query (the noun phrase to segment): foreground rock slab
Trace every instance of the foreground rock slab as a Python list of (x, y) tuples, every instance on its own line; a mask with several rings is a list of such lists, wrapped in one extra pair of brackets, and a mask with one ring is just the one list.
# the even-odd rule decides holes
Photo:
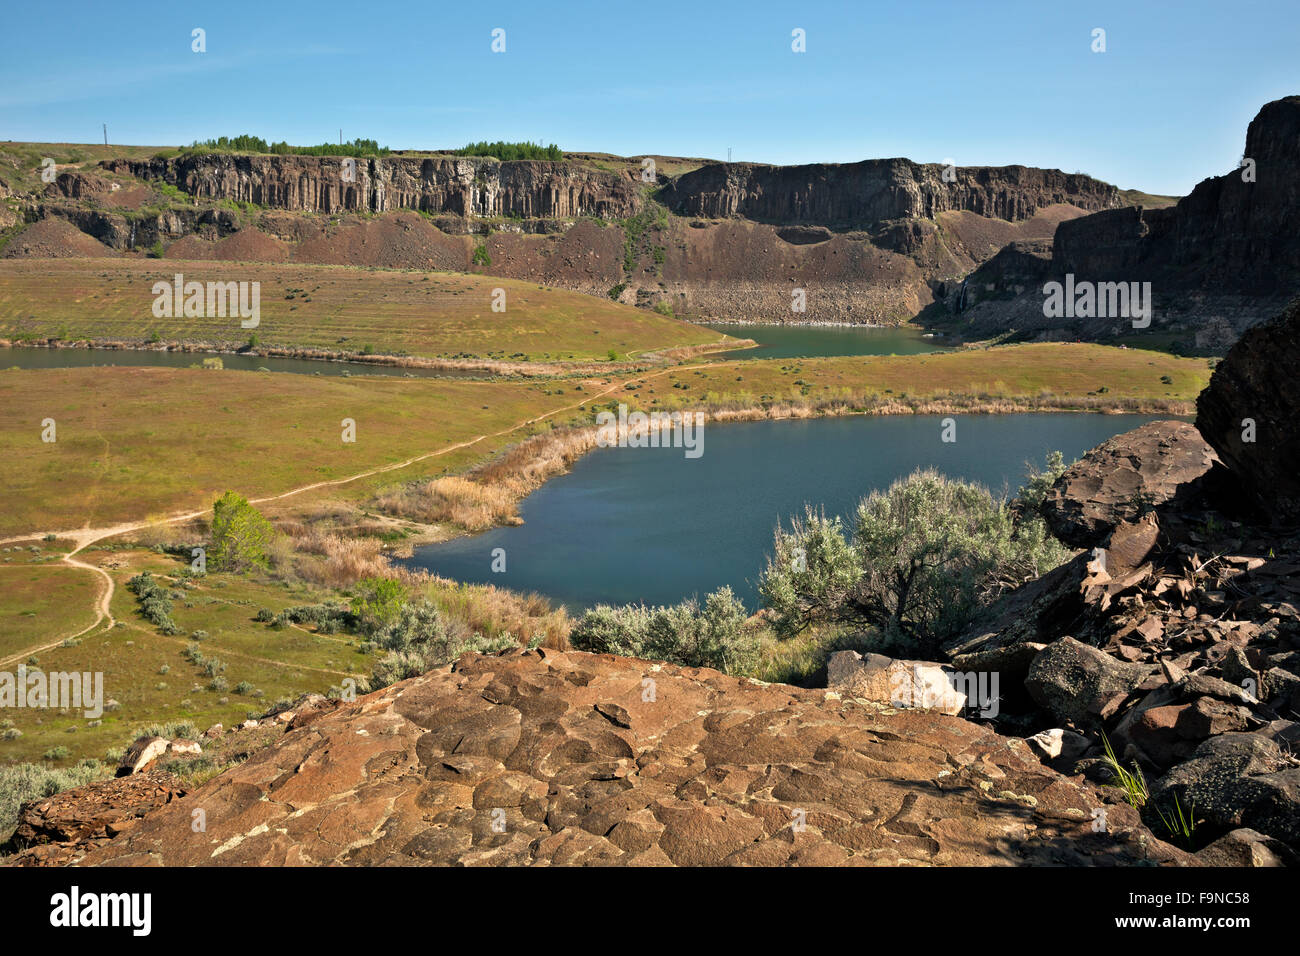
[[(536, 650), (496, 656), (466, 655), (457, 663), (379, 691), (319, 718), (194, 791), (146, 816), (134, 829), (85, 856), (86, 865), (739, 864), (977, 865), (1187, 863), (1192, 858), (1154, 839), (1127, 806), (1089, 785), (1044, 768), (1025, 743), (934, 711), (900, 710), (822, 690), (806, 690), (614, 656)], [(1105, 832), (1093, 831), (1104, 802)]]

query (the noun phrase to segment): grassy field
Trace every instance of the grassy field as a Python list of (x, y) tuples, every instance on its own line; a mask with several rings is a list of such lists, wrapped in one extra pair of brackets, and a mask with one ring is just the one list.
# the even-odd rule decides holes
[(687, 366), (630, 378), (637, 404), (670, 407), (729, 403), (748, 404), (795, 399), (878, 398), (941, 400), (950, 396), (977, 396), (1013, 400), (1051, 397), (1090, 405), (1102, 401), (1190, 402), (1207, 385), (1211, 373), (1206, 359), (1176, 357), (1162, 353), (1079, 343), (1037, 343), (916, 356), (882, 356), (788, 359), (723, 363), (694, 368)]
[[(191, 721), (201, 730), (218, 721), (231, 726), (280, 699), (311, 691), (324, 693), (350, 675), (368, 675), (371, 663), (348, 636), (318, 635), (296, 627), (275, 630), (253, 619), (261, 607), (273, 610), (322, 600), (322, 593), (299, 584), (283, 585), (216, 573), (197, 581), (174, 606), (173, 618), (182, 630), (176, 636), (165, 636), (138, 614), (135, 596), (124, 586), (128, 577), (142, 569), (173, 576), (184, 566), (175, 559), (143, 551), (91, 551), (83, 556), (110, 570), (118, 584), (111, 608), (120, 625), (88, 633), (76, 644), (52, 648), (36, 655), (40, 669), (104, 673), (104, 699), (117, 701), (97, 721), (78, 711), (7, 709), (3, 715), (23, 736), (0, 742), (0, 762), (33, 761), (55, 747), (67, 747), (69, 755), (62, 763), (82, 757), (102, 757), (107, 749), (124, 746), (137, 728), (156, 722)], [(23, 571), (0, 569), (0, 617), (7, 621), (28, 609), (42, 606), (39, 599), (12, 585), (11, 577)], [(71, 608), (37, 616), (43, 627), (64, 627), (77, 614), (91, 621), (89, 596), (65, 593)], [(197, 643), (204, 657), (220, 660), (226, 689), (209, 688), (213, 679), (181, 654), (191, 642)], [(70, 574), (76, 569), (44, 568), (47, 572)], [(252, 686), (246, 694), (234, 691), (243, 681)]]
[[(63, 260), (0, 260), (0, 337), (11, 339), (111, 340), (140, 343), (150, 340), (219, 343), (241, 347), (255, 334), (260, 345), (317, 349), (333, 352), (528, 361), (592, 361), (665, 348), (699, 345), (720, 340), (717, 332), (612, 301), (522, 281), (474, 275), (374, 270), (355, 267), (144, 260), (67, 259)], [(188, 281), (260, 281), (260, 324), (255, 330), (243, 329), (238, 318), (155, 318), (153, 283), (172, 282), (178, 272)], [(505, 312), (493, 312), (493, 289), (505, 289)]]
[[(578, 393), (533, 384), (398, 378), (381, 376), (342, 378), (250, 372), (147, 368), (80, 368), (55, 370), (11, 370), (0, 372), (0, 454), (5, 459), (6, 507), (0, 515), (0, 535), (106, 525), (205, 506), (228, 488), (252, 496), (276, 494), (297, 486), (354, 475), (499, 430), (580, 400)], [(55, 419), (57, 441), (43, 443), (41, 421)], [(342, 422), (346, 417), (356, 423), (356, 441), (344, 443)]]
[(92, 572), (62, 564), (45, 564), (50, 556), (47, 552), (32, 552), (27, 548), (5, 547), (0, 557), (0, 659), (61, 635), (71, 635), (93, 624), (95, 619), (94, 603), (99, 586)]
[[(493, 436), (453, 452), (347, 486), (344, 494), (356, 498), (385, 483), (463, 469), (526, 433), (521, 423), (554, 412), (557, 422), (591, 421), (593, 404), (621, 401), (643, 408), (862, 398), (909, 400), (963, 395), (1029, 401), (1046, 396), (1087, 407), (1110, 401), (1190, 402), (1209, 379), (1208, 362), (1144, 351), (1082, 344), (1032, 344), (946, 354), (708, 363), (603, 380), (526, 383), (364, 377), (338, 378), (248, 372), (145, 368), (0, 371), (0, 453), (6, 462), (7, 508), (0, 515), (0, 535), (96, 527), (205, 507), (227, 488), (257, 498), (382, 467), (483, 436)], [(57, 442), (41, 442), (42, 420), (56, 421)], [(356, 421), (356, 443), (342, 442), (342, 419)]]
[(0, 141), (0, 159), (7, 166), (6, 179), (15, 192), (33, 190), (41, 187), (41, 164), (46, 157), (53, 159), (57, 166), (80, 166), (118, 158), (143, 160), (159, 155), (175, 155), (180, 151), (169, 147), (90, 144), (42, 143)]

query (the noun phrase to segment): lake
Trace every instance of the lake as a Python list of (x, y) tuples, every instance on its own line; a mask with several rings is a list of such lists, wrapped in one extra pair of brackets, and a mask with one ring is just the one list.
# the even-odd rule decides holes
[[(255, 371), (262, 367), (270, 371), (334, 376), (349, 375), (376, 375), (451, 378), (487, 378), (492, 374), (484, 370), (407, 368), (366, 363), (238, 354), (98, 348), (12, 347), (0, 350), (0, 368), (16, 367), (28, 369), (104, 366), (187, 367), (201, 363), (204, 358), (219, 357), (226, 369)], [(894, 354), (907, 355), (941, 350), (934, 339), (927, 338), (916, 328), (749, 325), (710, 325), (706, 327), (738, 337), (751, 338), (760, 343), (757, 348), (733, 350), (709, 356), (710, 360)]]
[[(942, 416), (866, 416), (706, 425), (701, 458), (686, 459), (681, 448), (598, 448), (577, 462), (569, 473), (550, 480), (521, 504), (522, 524), (419, 548), (405, 564), (463, 581), (495, 584), (521, 591), (538, 591), (576, 611), (596, 603), (670, 603), (729, 584), (752, 610), (757, 608), (756, 581), (770, 549), (774, 525), (802, 512), (805, 501), (847, 518), (860, 498), (923, 465), (1012, 494), (1024, 480), (1026, 462), (1041, 464), (1048, 451), (1060, 450), (1069, 462), (1110, 437), (1160, 417), (1077, 413), (956, 416), (956, 442), (941, 442)], [(493, 549), (505, 548), (506, 572), (492, 572)]]
[(263, 366), (269, 371), (333, 376), (350, 375), (374, 375), (455, 378), (489, 377), (490, 373), (480, 370), (407, 368), (365, 363), (221, 353), (95, 348), (0, 347), (0, 368), (45, 369), (102, 366), (188, 367), (199, 364), (206, 358), (220, 358), (225, 369), (256, 371)]
[(755, 348), (734, 350), (709, 356), (711, 360), (724, 359), (762, 359), (867, 355), (913, 355), (943, 350), (942, 339), (927, 337), (923, 331), (914, 327), (903, 327), (709, 324), (705, 322), (706, 327), (735, 337), (752, 339), (760, 344)]

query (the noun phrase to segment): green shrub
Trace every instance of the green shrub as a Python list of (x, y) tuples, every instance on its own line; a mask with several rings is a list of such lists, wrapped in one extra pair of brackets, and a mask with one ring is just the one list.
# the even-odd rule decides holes
[(517, 640), (509, 634), (488, 638), (446, 621), (432, 602), (421, 601), (403, 605), (395, 618), (375, 635), (374, 645), (385, 654), (374, 666), (371, 689), (382, 687), (421, 674), (458, 658), (466, 652), (493, 653), (519, 646)]
[(599, 605), (587, 611), (574, 625), (569, 636), (569, 643), (574, 649), (595, 653), (606, 653), (632, 657), (644, 657), (652, 610), (642, 605), (632, 605), (619, 606)]
[(170, 739), (182, 739), (197, 740), (200, 736), (199, 728), (190, 721), (179, 721), (169, 723), (145, 725), (135, 729), (130, 737), (132, 742), (142, 736), (156, 736)]
[(472, 257), (472, 264), (479, 265), (486, 267), (490, 267), (491, 263), (491, 259), (485, 245), (481, 244), (475, 247)]
[(879, 628), (887, 640), (926, 657), (934, 654), (941, 643), (967, 627), (978, 608), (1003, 591), (1039, 576), (1064, 561), (1070, 553), (1048, 533), (1038, 516), (1016, 517), (1015, 511), (981, 486), (947, 478), (926, 468), (896, 482), (885, 492), (874, 492), (858, 504), (852, 543), (845, 541), (838, 522), (810, 512), (788, 532), (776, 528), (774, 550), (760, 579), (760, 595), (774, 613), (777, 633), (792, 635), (818, 620)]
[(126, 587), (136, 595), (141, 615), (159, 628), (164, 635), (173, 635), (178, 633), (179, 629), (172, 619), (172, 592), (161, 585), (151, 572), (146, 570), (128, 580)]
[(713, 668), (731, 674), (745, 674), (757, 661), (758, 637), (748, 625), (744, 607), (728, 586), (709, 594), (703, 605), (693, 598), (673, 606), (652, 608), (636, 605), (617, 607), (601, 605), (590, 610), (576, 623), (570, 634), (569, 643), (577, 650), (662, 660), (682, 666)]
[[(288, 608), (281, 612), (281, 616), (290, 622), (301, 625), (308, 624), (314, 625), (320, 633), (332, 634), (343, 628), (353, 628), (359, 626), (360, 622), (357, 615), (346, 606), (334, 602), (312, 605), (301, 605)], [(269, 620), (271, 615), (267, 611)]]

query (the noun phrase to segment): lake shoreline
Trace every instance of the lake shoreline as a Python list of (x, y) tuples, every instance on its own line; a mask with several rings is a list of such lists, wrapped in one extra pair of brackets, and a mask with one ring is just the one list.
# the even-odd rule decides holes
[(357, 353), (308, 347), (270, 346), (240, 347), (235, 344), (170, 340), (153, 343), (116, 339), (67, 341), (53, 338), (20, 342), (0, 337), (0, 349), (31, 349), (89, 351), (94, 350), (128, 353), (172, 354), (221, 357), (233, 356), (320, 362), (381, 368), (412, 369), (435, 372), (461, 373), (458, 377), (477, 377), (465, 373), (482, 372), (481, 377), (533, 378), (589, 376), (638, 370), (646, 362), (658, 364), (684, 361), (692, 357), (754, 347), (758, 344), (746, 338), (733, 342), (716, 342), (646, 351), (635, 360), (616, 362), (589, 361), (570, 363), (546, 362), (506, 362), (493, 360), (441, 359), (407, 356)]
[[(427, 530), (409, 541), (413, 547), (480, 535), (493, 529), (523, 523), (517, 512), (517, 505), (553, 478), (567, 473), (575, 462), (597, 447), (597, 425), (559, 426), (549, 434), (532, 436), (503, 448), (499, 453), (459, 474), (410, 483), (377, 495), (373, 502), (381, 515), (422, 524)], [(1059, 398), (1011, 399), (961, 395), (929, 400), (879, 400), (868, 408), (840, 399), (801, 403), (786, 402), (763, 406), (711, 406), (692, 410), (704, 413), (706, 423), (721, 424), (766, 421), (797, 421), (823, 418), (876, 417), (911, 415), (991, 415), (1035, 414), (1166, 415), (1177, 419), (1195, 415), (1194, 401), (1156, 399), (1088, 400)], [(467, 496), (494, 498), (498, 520), (468, 526), (454, 519)], [(438, 509), (432, 514), (403, 513), (404, 507), (419, 508), (410, 498), (423, 492), (439, 499)], [(381, 503), (397, 506), (396, 512)]]
[[(775, 422), (791, 416), (782, 411), (752, 422), (754, 430), (721, 429), (714, 440), (717, 451), (683, 467), (680, 452), (586, 456), (597, 445), (592, 435), (565, 434), (570, 454), (563, 464), (533, 475), (529, 493), (542, 492), (517, 520), (454, 532), (444, 523), (442, 540), (414, 539), (391, 559), (398, 570), (424, 572), (470, 583), (498, 583), (520, 592), (535, 592), (572, 610), (598, 603), (639, 602), (668, 603), (727, 584), (750, 592), (775, 525), (800, 511), (808, 500), (840, 512), (871, 490), (880, 490), (917, 468), (933, 468), (951, 477), (983, 484), (996, 495), (1011, 493), (1023, 476), (1022, 467), (1057, 449), (1071, 461), (1114, 436), (1162, 415), (1148, 412), (1108, 424), (1099, 416), (1061, 409), (1071, 421), (1056, 424), (1046, 416), (1027, 413), (955, 416), (961, 444), (939, 444), (943, 417), (930, 408), (916, 409), (928, 417), (912, 425), (895, 412), (872, 415), (876, 423), (859, 420), (865, 415), (813, 416), (826, 420), (785, 431)], [(695, 529), (724, 560), (704, 560), (670, 542), (682, 542), (688, 529)], [(443, 486), (442, 493), (486, 478), (475, 468)], [(509, 576), (496, 575), (507, 567), (488, 569), (493, 554), (509, 554)], [(545, 459), (544, 437), (536, 436), (529, 461)], [(571, 473), (573, 480), (543, 493), (551, 478)], [(547, 552), (563, 556), (558, 563), (538, 559)], [(809, 472), (806, 462), (825, 461), (825, 467)], [(663, 568), (672, 568), (676, 581), (668, 584)], [(762, 490), (771, 487), (783, 489), (775, 499)], [(1171, 416), (1187, 408), (1165, 408)]]

